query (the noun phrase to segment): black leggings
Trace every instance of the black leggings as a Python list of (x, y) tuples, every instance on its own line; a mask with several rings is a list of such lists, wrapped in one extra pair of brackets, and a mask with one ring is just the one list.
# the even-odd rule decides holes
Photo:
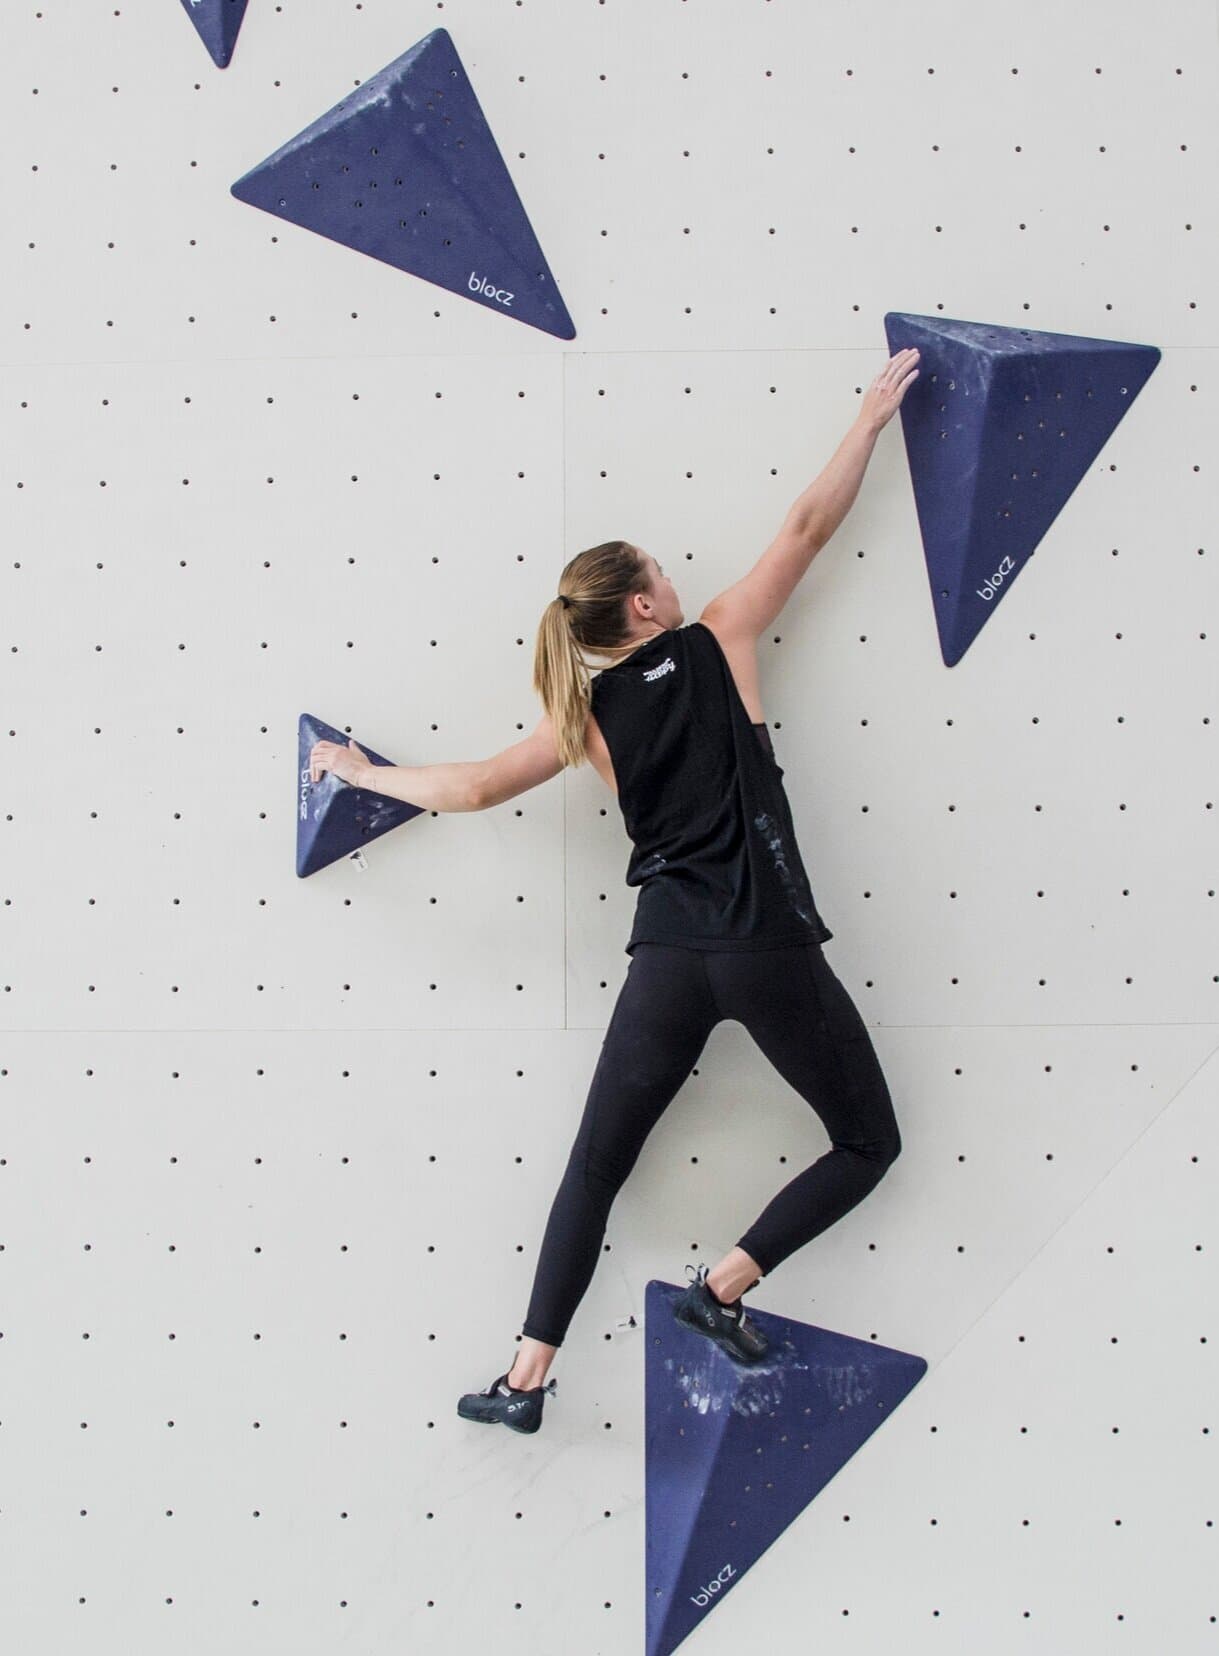
[(902, 1147), (888, 1088), (863, 1020), (816, 943), (753, 951), (706, 951), (652, 943), (637, 944), (605, 1036), (583, 1115), (544, 1235), (522, 1334), (558, 1348), (593, 1275), (612, 1203), (638, 1158), (646, 1137), (689, 1075), (713, 1027), (724, 1018), (739, 1021), (785, 1080), (813, 1107), (828, 1132), (833, 1147), (781, 1189), (738, 1242), (765, 1274), (852, 1209), (877, 1184)]

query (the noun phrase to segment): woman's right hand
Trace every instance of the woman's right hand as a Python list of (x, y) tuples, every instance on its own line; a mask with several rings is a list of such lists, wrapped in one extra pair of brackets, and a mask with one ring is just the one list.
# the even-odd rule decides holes
[(909, 348), (895, 354), (865, 392), (859, 416), (877, 432), (886, 424), (900, 405), (906, 391), (918, 373), (917, 363), (920, 354), (917, 348)]

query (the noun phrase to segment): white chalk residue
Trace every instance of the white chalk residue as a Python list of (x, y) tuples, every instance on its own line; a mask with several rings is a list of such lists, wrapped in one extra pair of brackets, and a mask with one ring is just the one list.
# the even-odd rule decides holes
[(832, 1365), (817, 1364), (814, 1371), (822, 1382), (826, 1396), (834, 1404), (847, 1407), (867, 1401), (871, 1393), (870, 1374), (865, 1368), (862, 1375), (856, 1365)]
[(781, 1407), (784, 1391), (784, 1376), (786, 1368), (807, 1366), (782, 1359), (747, 1367), (735, 1365), (730, 1357), (719, 1359), (710, 1351), (705, 1359), (666, 1359), (666, 1367), (692, 1407), (700, 1414), (718, 1413), (726, 1406), (742, 1417), (755, 1418), (773, 1413)]

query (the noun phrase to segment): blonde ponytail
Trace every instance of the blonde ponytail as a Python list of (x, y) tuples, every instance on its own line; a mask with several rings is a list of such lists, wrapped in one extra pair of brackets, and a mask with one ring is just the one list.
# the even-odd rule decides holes
[(611, 541), (578, 554), (566, 565), (560, 577), (560, 593), (547, 604), (537, 633), (532, 684), (553, 724), (557, 748), (564, 767), (576, 768), (586, 761), (585, 735), (591, 698), (591, 675), (581, 650), (612, 657), (632, 644), (626, 629), (626, 601), (633, 592), (648, 592), (648, 571), (636, 547), (624, 541)]

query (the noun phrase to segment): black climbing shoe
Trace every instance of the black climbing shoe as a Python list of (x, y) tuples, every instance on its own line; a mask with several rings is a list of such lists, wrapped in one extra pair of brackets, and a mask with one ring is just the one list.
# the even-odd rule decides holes
[[(690, 1284), (674, 1307), (674, 1316), (678, 1322), (710, 1338), (738, 1363), (749, 1365), (763, 1361), (769, 1352), (769, 1342), (743, 1311), (741, 1297), (727, 1306), (721, 1303), (707, 1284), (708, 1266), (699, 1265)], [(689, 1274), (695, 1268), (687, 1263), (686, 1270)]]
[(458, 1400), (457, 1411), (460, 1416), (483, 1423), (503, 1423), (519, 1433), (535, 1433), (541, 1425), (545, 1394), (555, 1395), (556, 1381), (553, 1377), (544, 1385), (529, 1389), (516, 1389), (507, 1385), (507, 1372), (490, 1383), (484, 1391), (465, 1394)]

